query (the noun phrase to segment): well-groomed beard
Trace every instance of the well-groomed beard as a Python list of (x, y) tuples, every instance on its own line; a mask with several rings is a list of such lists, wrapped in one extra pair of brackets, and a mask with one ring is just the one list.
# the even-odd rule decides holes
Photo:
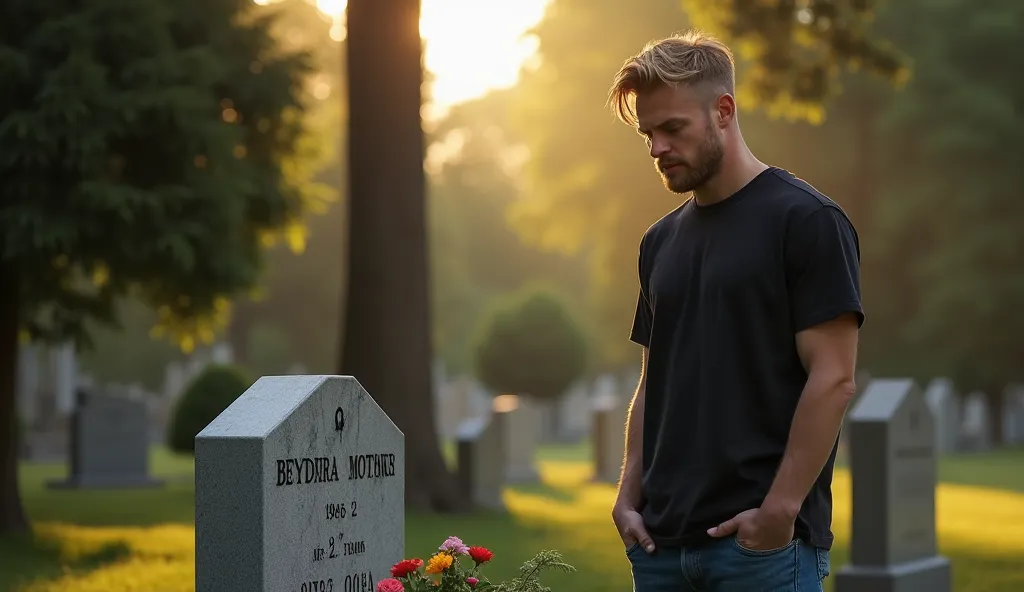
[[(681, 194), (692, 191), (704, 185), (719, 172), (724, 154), (723, 147), (720, 140), (714, 133), (709, 124), (705, 138), (698, 151), (696, 161), (691, 163), (672, 157), (667, 157), (656, 162), (656, 168), (661, 175), (666, 188), (672, 192)], [(681, 166), (670, 174), (666, 173), (664, 169), (677, 164)]]

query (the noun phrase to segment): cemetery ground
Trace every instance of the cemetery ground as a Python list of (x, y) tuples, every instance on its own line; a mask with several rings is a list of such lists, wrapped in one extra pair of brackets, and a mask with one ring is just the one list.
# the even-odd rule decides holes
[[(152, 453), (152, 472), (168, 481), (163, 488), (125, 491), (57, 491), (45, 488), (45, 481), (63, 475), (62, 465), (23, 464), (21, 471), (24, 500), (37, 529), (35, 537), (0, 539), (0, 592), (181, 592), (194, 590), (194, 495), (191, 459), (172, 456), (159, 448)], [(628, 565), (608, 516), (615, 490), (611, 485), (589, 483), (590, 465), (586, 446), (547, 446), (538, 453), (544, 484), (510, 488), (504, 493), (509, 514), (483, 513), (455, 517), (410, 515), (407, 519), (407, 556), (423, 556), (451, 534), (493, 549), (497, 558), (488, 573), (497, 578), (510, 577), (520, 564), (542, 548), (559, 549), (579, 571), (573, 575), (550, 574), (545, 582), (557, 592), (622, 592), (630, 589)], [(1024, 448), (945, 458), (941, 463), (937, 505), (941, 552), (953, 561), (954, 589), (975, 592), (1018, 591), (1024, 589), (1024, 461)], [(833, 573), (846, 563), (850, 516), (850, 478), (845, 469), (838, 469), (834, 486), (837, 544), (832, 556)]]

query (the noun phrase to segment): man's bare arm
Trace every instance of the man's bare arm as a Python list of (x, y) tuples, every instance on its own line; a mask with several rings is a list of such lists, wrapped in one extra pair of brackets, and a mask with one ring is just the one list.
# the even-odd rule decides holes
[(808, 374), (808, 379), (797, 406), (791, 426), (787, 447), (773, 483), (762, 506), (766, 511), (795, 519), (803, 502), (828, 459), (841, 427), (844, 416), (856, 390), (854, 379), (858, 341), (858, 323), (854, 314), (845, 314), (837, 318), (802, 331), (796, 335), (797, 351)]
[(625, 429), (625, 452), (622, 470), (619, 481), (617, 503), (634, 510), (639, 510), (643, 502), (641, 489), (642, 479), (642, 461), (643, 443), (642, 434), (645, 403), (647, 369), (648, 357), (648, 348), (644, 347), (643, 352), (640, 380), (628, 411)]

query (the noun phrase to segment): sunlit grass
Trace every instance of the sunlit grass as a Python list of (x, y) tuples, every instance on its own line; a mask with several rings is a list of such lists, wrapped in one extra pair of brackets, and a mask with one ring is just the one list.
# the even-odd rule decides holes
[[(194, 531), (191, 525), (192, 502), (174, 497), (180, 485), (151, 492), (117, 492), (89, 498), (88, 504), (64, 502), (81, 499), (81, 493), (47, 491), (37, 481), (44, 471), (32, 467), (25, 485), (29, 506), (38, 524), (35, 540), (19, 544), (0, 540), (0, 574), (15, 570), (22, 576), (17, 586), (0, 576), (0, 588), (23, 592), (167, 592), (192, 591), (194, 579)], [(552, 574), (546, 582), (556, 591), (618, 592), (631, 589), (628, 566), (609, 518), (615, 488), (589, 482), (590, 466), (571, 449), (558, 449), (541, 464), (544, 485), (508, 489), (504, 495), (510, 513), (483, 513), (470, 516), (409, 516), (407, 522), (407, 554), (423, 556), (449, 535), (459, 535), (470, 543), (491, 546), (498, 555), (489, 574), (498, 580), (512, 576), (520, 564), (542, 548), (559, 549), (580, 572), (570, 575)], [(943, 553), (953, 559), (955, 590), (974, 592), (1024, 591), (1024, 492), (969, 485), (943, 483), (938, 490), (938, 530)], [(850, 480), (847, 471), (839, 470), (834, 483), (836, 547), (832, 557), (833, 573), (847, 561), (850, 512)], [(85, 507), (96, 504), (127, 508), (131, 522), (115, 526), (75, 526), (75, 513), (82, 513), (89, 524), (112, 511)], [(130, 505), (141, 504), (152, 508), (157, 525), (139, 520), (142, 512)], [(180, 465), (170, 466), (171, 458), (157, 458), (156, 473), (182, 469)], [(985, 459), (970, 459), (976, 478)], [(19, 549), (23, 557), (8, 563), (4, 558)], [(172, 498), (167, 504), (160, 504), (160, 495)], [(1018, 468), (1024, 455), (1017, 454)]]

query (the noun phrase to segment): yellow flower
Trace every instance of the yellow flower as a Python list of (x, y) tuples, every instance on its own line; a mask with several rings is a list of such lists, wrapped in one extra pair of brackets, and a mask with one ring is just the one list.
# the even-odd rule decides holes
[(453, 558), (451, 555), (444, 553), (439, 553), (429, 559), (425, 572), (429, 574), (437, 574), (442, 572), (453, 564)]

